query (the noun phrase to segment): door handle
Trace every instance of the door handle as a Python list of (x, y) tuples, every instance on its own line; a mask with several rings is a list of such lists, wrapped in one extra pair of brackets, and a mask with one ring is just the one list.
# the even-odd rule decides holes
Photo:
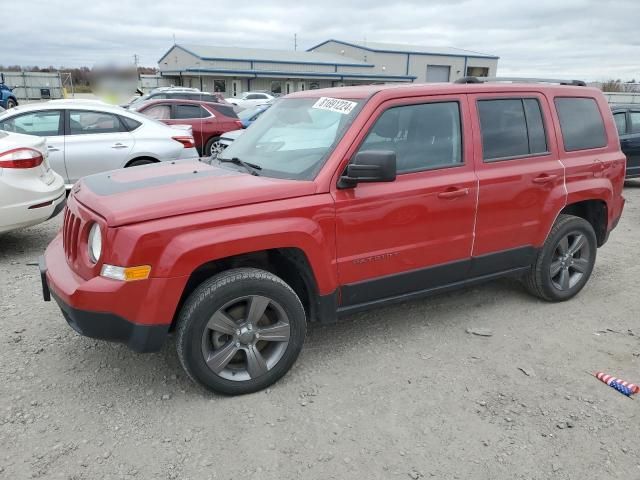
[(51, 152), (55, 152), (60, 151), (59, 149), (50, 145), (48, 145), (47, 148), (48, 151)]
[(543, 174), (533, 179), (532, 182), (538, 184), (542, 184), (550, 182), (556, 179), (559, 176), (556, 174)]
[(110, 148), (119, 149), (124, 148), (128, 148), (128, 146), (121, 143), (116, 143)]
[(448, 190), (441, 192), (437, 194), (438, 198), (445, 199), (454, 199), (460, 197), (465, 196), (469, 194), (469, 189), (467, 188), (455, 188), (457, 189)]

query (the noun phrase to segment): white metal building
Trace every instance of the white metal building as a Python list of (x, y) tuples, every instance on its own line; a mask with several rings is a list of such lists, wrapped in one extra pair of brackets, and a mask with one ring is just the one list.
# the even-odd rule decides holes
[(304, 51), (270, 50), (264, 49), (174, 44), (159, 60), (160, 75), (169, 83), (211, 91), (223, 92), (229, 98), (249, 90), (263, 90), (286, 94), (296, 91), (337, 86), (375, 83), (451, 81), (466, 75), (495, 75), (498, 57), (454, 48), (432, 48), (390, 44), (346, 42), (338, 40), (329, 40)]
[(360, 60), (374, 65), (373, 72), (382, 74), (392, 72), (410, 77), (416, 82), (420, 83), (429, 82), (449, 82), (465, 76), (496, 76), (497, 66), (499, 57), (487, 54), (449, 47), (427, 47), (411, 45), (371, 42), (348, 42), (331, 39), (309, 49), (309, 51), (335, 54)]

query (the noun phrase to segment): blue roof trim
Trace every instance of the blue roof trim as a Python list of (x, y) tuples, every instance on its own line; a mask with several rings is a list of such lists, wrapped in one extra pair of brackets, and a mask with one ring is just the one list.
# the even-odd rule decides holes
[(203, 57), (188, 49), (180, 45), (175, 44), (159, 59), (158, 64), (175, 48), (178, 48), (191, 55), (204, 61), (235, 61), (278, 64), (278, 63), (285, 64), (298, 64), (311, 65), (334, 66), (345, 66), (352, 67), (373, 68), (374, 64), (361, 64), (347, 63), (325, 62), (297, 61), (290, 61), (286, 60), (282, 61), (274, 60), (263, 60), (251, 58), (232, 58), (210, 57)]
[(293, 72), (281, 71), (249, 70), (209, 69), (211, 68), (188, 68), (183, 70), (160, 71), (161, 75), (173, 74), (176, 75), (186, 73), (210, 73), (233, 74), (252, 75), (256, 78), (260, 76), (284, 76), (296, 78), (305, 77), (323, 77), (343, 79), (346, 78), (363, 78), (386, 79), (414, 81), (417, 77), (415, 76), (406, 76), (388, 75), (368, 74), (332, 73)]
[(496, 60), (501, 57), (489, 55), (475, 54), (471, 52), (468, 54), (456, 54), (434, 53), (414, 51), (409, 50), (405, 51), (397, 50), (375, 49), (335, 39), (329, 39), (306, 50), (311, 51), (330, 42), (334, 42), (348, 46), (373, 52), (386, 53), (396, 53), (416, 55), (435, 56), (456, 57), (460, 57), (484, 59), (492, 59)]

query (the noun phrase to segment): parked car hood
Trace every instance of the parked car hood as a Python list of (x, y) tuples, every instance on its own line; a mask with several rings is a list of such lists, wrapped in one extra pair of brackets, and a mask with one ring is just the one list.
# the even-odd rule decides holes
[(312, 181), (298, 181), (256, 176), (240, 171), (216, 167), (194, 160), (181, 161), (168, 162), (111, 171), (85, 177), (73, 187), (72, 192), (76, 200), (105, 218), (109, 226), (117, 226), (190, 213), (284, 199), (314, 194), (317, 189)]

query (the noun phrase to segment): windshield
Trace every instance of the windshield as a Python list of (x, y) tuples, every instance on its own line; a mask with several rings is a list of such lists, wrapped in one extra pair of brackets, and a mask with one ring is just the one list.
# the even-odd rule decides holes
[(150, 94), (148, 93), (133, 99), (135, 100), (131, 101), (129, 105), (132, 105), (140, 103), (145, 101), (150, 98)]
[(227, 160), (234, 158), (259, 166), (261, 175), (281, 178), (307, 180), (313, 179), (360, 109), (362, 101), (322, 98), (286, 98), (279, 101), (260, 116), (258, 120), (229, 146), (225, 150), (220, 159)]
[(265, 109), (264, 107), (260, 106), (261, 107), (256, 107), (244, 110), (243, 110), (236, 115), (242, 120), (248, 120), (252, 118), (252, 117), (260, 112)]

